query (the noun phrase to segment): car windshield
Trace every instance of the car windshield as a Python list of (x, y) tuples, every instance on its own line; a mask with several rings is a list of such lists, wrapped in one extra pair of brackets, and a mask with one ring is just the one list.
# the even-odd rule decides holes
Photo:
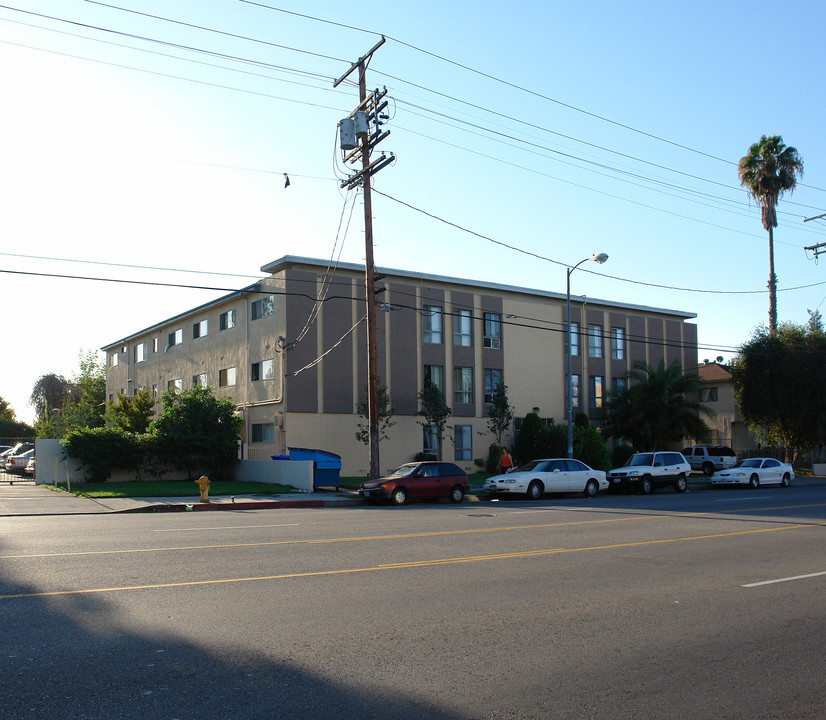
[(517, 468), (518, 472), (523, 472), (532, 471), (536, 469), (538, 465), (543, 461), (541, 460), (533, 460)]
[(637, 466), (652, 466), (653, 462), (653, 453), (639, 453), (634, 455), (633, 455), (628, 464), (628, 466), (632, 467)]
[(416, 465), (403, 465), (391, 473), (388, 477), (406, 477), (410, 475), (418, 466)]
[(753, 458), (751, 459), (746, 459), (739, 462), (735, 467), (746, 467), (757, 468), (761, 467), (762, 459)]

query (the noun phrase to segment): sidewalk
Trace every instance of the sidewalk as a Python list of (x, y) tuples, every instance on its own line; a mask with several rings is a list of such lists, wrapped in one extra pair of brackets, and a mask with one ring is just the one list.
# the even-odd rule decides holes
[(31, 481), (15, 479), (14, 484), (0, 483), (0, 516), (76, 515), (110, 513), (171, 512), (292, 508), (361, 506), (364, 502), (352, 491), (301, 493), (282, 495), (257, 495), (221, 496), (210, 498), (210, 503), (201, 503), (198, 491), (190, 497), (136, 498), (84, 498), (36, 485)]

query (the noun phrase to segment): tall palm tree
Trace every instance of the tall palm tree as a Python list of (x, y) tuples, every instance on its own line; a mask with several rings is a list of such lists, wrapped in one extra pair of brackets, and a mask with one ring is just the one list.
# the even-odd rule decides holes
[(769, 232), (769, 332), (774, 333), (777, 329), (777, 278), (774, 268), (774, 255), (773, 228), (777, 226), (776, 207), (779, 200), (786, 191), (792, 192), (797, 184), (797, 178), (803, 175), (803, 162), (796, 149), (785, 145), (781, 136), (773, 134), (769, 137), (763, 135), (759, 141), (750, 146), (747, 154), (739, 161), (738, 172), (741, 184), (761, 208), (763, 228)]

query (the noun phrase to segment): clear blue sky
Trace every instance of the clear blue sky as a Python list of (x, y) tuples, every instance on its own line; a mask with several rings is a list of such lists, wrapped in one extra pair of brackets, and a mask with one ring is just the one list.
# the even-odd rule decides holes
[(483, 236), (547, 258), (541, 261), (427, 217), (381, 195), (374, 195), (375, 258), (378, 265), (565, 292), (565, 268), (598, 251), (610, 254), (605, 266), (586, 264), (572, 277), (574, 294), (696, 312), (702, 359), (731, 355), (767, 317), (768, 242), (758, 211), (738, 184), (736, 162), (762, 134), (780, 133), (805, 159), (803, 185), (781, 202), (776, 236), (779, 320), (803, 323), (826, 296), (826, 264), (818, 266), (804, 248), (826, 240), (826, 221), (802, 222), (826, 211), (823, 7), (809, 2), (695, 2), (488, 3), (470, 2), (364, 3), (269, 1), (260, 4), (314, 16), (314, 20), (235, 0), (111, 0), (121, 10), (81, 0), (8, 0), (8, 6), (51, 18), (0, 8), (0, 63), (4, 69), (0, 180), (3, 202), (0, 269), (46, 275), (0, 274), (7, 331), (0, 366), (0, 392), (21, 419), (32, 420), (28, 397), (39, 374), (74, 374), (80, 349), (93, 349), (220, 295), (221, 291), (178, 289), (53, 277), (59, 275), (238, 288), (260, 277), (259, 267), (286, 254), (364, 261), (360, 197), (346, 235), (335, 245), (340, 218), (354, 207), (337, 183), (336, 125), (356, 105), (355, 87), (332, 88), (332, 81), (384, 34), (389, 38), (370, 63), (368, 86), (387, 86), (391, 100), (390, 138), (380, 146), (398, 158), (375, 179), (376, 190)]

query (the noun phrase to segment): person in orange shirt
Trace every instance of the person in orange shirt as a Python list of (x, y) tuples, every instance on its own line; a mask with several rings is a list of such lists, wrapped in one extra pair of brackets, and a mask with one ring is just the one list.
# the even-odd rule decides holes
[(513, 467), (513, 461), (512, 457), (508, 452), (506, 448), (503, 448), (499, 463), (500, 471), (502, 473), (506, 473), (510, 471)]

